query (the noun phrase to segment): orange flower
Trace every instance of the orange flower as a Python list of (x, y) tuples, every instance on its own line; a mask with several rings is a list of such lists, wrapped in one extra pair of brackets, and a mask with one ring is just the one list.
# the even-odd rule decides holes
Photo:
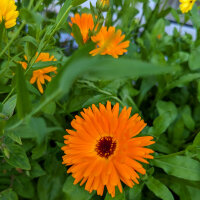
[(134, 182), (138, 184), (139, 175), (137, 173), (145, 174), (146, 172), (142, 165), (137, 161), (148, 163), (147, 159), (153, 159), (153, 156), (149, 154), (155, 151), (144, 147), (154, 143), (152, 136), (134, 137), (139, 134), (146, 125), (142, 119), (136, 114), (130, 117), (131, 112), (131, 108), (124, 107), (119, 115), (119, 106), (118, 102), (112, 109), (109, 100), (106, 107), (99, 103), (99, 109), (93, 104), (91, 109), (90, 107), (81, 112), (82, 117), (78, 116), (70, 123), (75, 130), (65, 130), (70, 134), (64, 136), (66, 145), (61, 148), (65, 154), (63, 157), (63, 164), (70, 167), (66, 173), (72, 173), (72, 176), (75, 178), (74, 185), (81, 181), (80, 185), (83, 185), (86, 181), (85, 189), (90, 192), (97, 190), (97, 195), (103, 195), (104, 187), (105, 185), (109, 193), (114, 197), (115, 195), (115, 186), (117, 186), (122, 193), (122, 188), (121, 181), (130, 187), (133, 187)]
[[(77, 24), (79, 28), (82, 35), (83, 41), (85, 44), (89, 38), (89, 31), (92, 31), (94, 27), (94, 23), (93, 18), (91, 14), (87, 14), (85, 13), (80, 16), (79, 14), (75, 14), (75, 17), (71, 17), (71, 21), (73, 22), (68, 24), (72, 27), (73, 24)], [(72, 35), (73, 37), (73, 32)]]
[[(52, 72), (56, 74), (57, 67), (52, 66), (48, 66), (50, 67), (47, 67), (33, 71), (33, 75), (30, 81), (31, 84), (34, 84), (37, 80), (37, 85), (40, 92), (42, 93), (44, 92), (43, 89), (42, 84), (45, 84), (45, 80), (47, 80), (49, 83), (51, 80), (51, 76), (47, 75), (48, 73)], [(37, 52), (36, 55), (37, 56), (36, 62), (43, 61), (41, 62), (52, 61), (56, 61), (55, 57), (53, 56), (51, 56), (51, 58), (49, 53), (41, 53), (40, 52), (39, 57)], [(27, 68), (27, 63), (25, 62), (19, 62), (26, 71)], [(27, 60), (27, 56), (24, 56), (25, 60)]]
[(123, 55), (127, 50), (126, 48), (128, 47), (130, 42), (129, 41), (121, 42), (124, 40), (125, 36), (126, 35), (122, 35), (121, 36), (122, 32), (121, 30), (117, 30), (117, 32), (115, 32), (115, 27), (109, 27), (107, 30), (107, 27), (102, 27), (100, 31), (96, 36), (92, 36), (91, 38), (93, 42), (97, 43), (97, 48), (91, 51), (90, 54), (92, 54), (92, 56), (94, 56), (98, 54), (105, 55), (110, 55), (114, 57), (114, 58), (118, 58), (119, 55)]

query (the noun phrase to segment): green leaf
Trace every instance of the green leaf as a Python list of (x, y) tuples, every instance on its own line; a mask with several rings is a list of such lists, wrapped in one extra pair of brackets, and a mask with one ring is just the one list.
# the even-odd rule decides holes
[(7, 190), (1, 192), (0, 195), (0, 200), (18, 200), (18, 197), (16, 193), (11, 189), (7, 189)]
[(13, 140), (13, 141), (18, 143), (18, 144), (22, 145), (22, 143), (21, 138), (12, 132), (6, 132), (6, 134), (4, 134)]
[(199, 58), (200, 51), (200, 47), (195, 48), (197, 49), (193, 49), (190, 55), (189, 60), (189, 66), (191, 70), (196, 70), (200, 68), (200, 64), (199, 66), (200, 60), (200, 56)]
[(72, 5), (75, 7), (87, 1), (88, 0), (72, 0)]
[(158, 111), (160, 115), (167, 113), (169, 114), (171, 120), (170, 120), (171, 122), (175, 120), (177, 115), (177, 109), (174, 103), (169, 101), (168, 102), (162, 101), (158, 101), (156, 105)]
[(26, 8), (22, 8), (19, 13), (20, 13), (20, 16), (22, 20), (26, 22), (26, 24), (33, 24), (40, 25), (43, 19), (42, 16), (37, 13), (36, 13), (33, 11)]
[(182, 118), (186, 127), (190, 130), (193, 131), (195, 127), (195, 122), (192, 117), (191, 110), (191, 108), (187, 105), (185, 106), (184, 107), (182, 111)]
[(17, 127), (14, 131), (15, 135), (22, 138), (35, 138), (38, 144), (41, 144), (44, 140), (49, 131), (48, 130), (44, 119), (42, 118), (38, 118), (32, 117), (27, 123)]
[(147, 185), (148, 189), (152, 191), (155, 195), (163, 200), (174, 200), (174, 198), (172, 194), (168, 188), (166, 187), (168, 186), (166, 186), (158, 180), (151, 176), (147, 178), (149, 179), (144, 183)]
[(79, 28), (77, 24), (73, 24), (72, 26), (72, 30), (73, 36), (75, 39), (78, 45), (81, 46), (84, 44), (82, 35)]
[(51, 66), (55, 66), (59, 64), (61, 62), (57, 61), (48, 61), (42, 62), (44, 61), (40, 61), (35, 63), (34, 63), (31, 70), (34, 70), (32, 71), (39, 69), (40, 69)]
[(112, 198), (112, 196), (107, 192), (106, 196), (104, 200), (113, 200), (117, 199), (118, 200), (125, 200), (125, 192), (120, 193), (120, 191), (119, 190), (115, 188), (115, 193), (116, 193), (114, 198)]
[(33, 160), (37, 159), (41, 157), (45, 154), (47, 147), (47, 142), (45, 141), (46, 142), (42, 143), (34, 148), (32, 151), (32, 158)]
[(168, 84), (167, 87), (169, 89), (171, 89), (175, 87), (185, 87), (185, 84), (192, 82), (192, 81), (200, 79), (200, 73), (195, 73), (191, 74), (190, 73), (183, 75), (178, 79)]
[[(40, 177), (38, 183), (37, 187), (37, 191), (39, 198), (39, 200), (49, 200), (62, 199), (58, 197), (61, 195), (62, 183), (59, 176), (53, 176), (48, 175)], [(53, 164), (52, 162), (51, 164)]]
[(8, 99), (3, 106), (2, 112), (6, 115), (7, 115), (8, 119), (9, 118), (13, 115), (15, 107), (16, 107), (16, 102), (17, 100), (16, 95), (14, 95)]
[(193, 145), (198, 146), (200, 146), (200, 131), (196, 136), (193, 142)]
[(31, 169), (30, 174), (31, 178), (35, 178), (38, 177), (45, 175), (46, 173), (42, 168), (38, 162), (34, 161), (32, 161), (31, 165)]
[(62, 7), (59, 12), (56, 19), (55, 24), (56, 30), (58, 30), (63, 24), (64, 23), (67, 21), (68, 14), (72, 6), (72, 0), (67, 0)]
[(157, 20), (157, 21), (153, 28), (152, 33), (152, 37), (156, 39), (158, 35), (161, 35), (161, 38), (165, 31), (165, 20), (161, 18), (162, 19)]
[(51, 102), (48, 104), (44, 107), (43, 107), (42, 111), (47, 114), (51, 115), (55, 115), (54, 114), (56, 110), (56, 103), (55, 102)]
[(27, 156), (24, 149), (22, 148), (24, 147), (8, 142), (10, 143), (6, 143), (6, 146), (9, 152), (10, 157), (8, 159), (5, 154), (4, 156), (5, 160), (11, 165), (17, 168), (20, 168), (26, 170), (30, 170), (31, 168), (28, 157)]
[[(64, 66), (60, 71), (56, 77), (50, 83), (47, 88), (44, 96), (44, 100), (41, 105), (34, 110), (34, 113), (42, 107), (42, 106), (47, 104), (54, 99), (69, 93), (70, 89), (71, 89), (72, 85), (77, 78), (84, 74), (92, 74), (92, 77), (102, 77), (111, 79), (115, 79), (125, 77), (137, 77), (150, 76), (158, 74), (173, 73), (177, 69), (173, 67), (160, 67), (153, 64), (146, 63), (138, 60), (134, 60), (124, 59), (123, 58), (119, 59), (108, 58), (100, 56), (95, 57), (91, 57), (88, 60), (88, 53), (90, 50), (91, 46), (86, 46), (88, 47), (83, 48), (75, 53), (72, 57)], [(85, 53), (87, 56), (84, 58)]]
[(27, 42), (33, 44), (36, 48), (38, 46), (38, 42), (37, 41), (34, 37), (28, 35), (23, 37), (18, 41), (21, 42)]
[(20, 176), (16, 176), (13, 183), (13, 188), (17, 193), (18, 194), (23, 197), (25, 197), (23, 198), (33, 199), (34, 195), (34, 189), (33, 184), (29, 178), (30, 177), (24, 176), (26, 175), (22, 175)]
[(191, 19), (193, 23), (193, 25), (196, 27), (194, 28), (198, 28), (196, 29), (200, 28), (200, 23), (199, 14), (199, 10), (196, 4), (195, 3), (191, 11)]
[(132, 187), (134, 188), (128, 188), (126, 192), (128, 196), (127, 200), (128, 199), (132, 200), (130, 199), (137, 200), (141, 200), (142, 194), (142, 190), (144, 186), (144, 184), (142, 183), (138, 184), (136, 184)]
[(69, 176), (68, 176), (63, 186), (63, 191), (65, 194), (67, 200), (90, 200), (92, 198), (93, 194), (93, 193), (91, 194), (87, 191), (83, 188), (85, 187), (81, 187), (77, 184), (75, 185), (73, 184), (74, 180), (73, 177)]
[(30, 112), (31, 110), (31, 105), (29, 97), (29, 95), (26, 84), (23, 68), (22, 69), (21, 65), (17, 65), (16, 82), (17, 100), (17, 111), (19, 118), (24, 118), (26, 114)]
[(184, 156), (170, 156), (170, 154), (166, 156), (164, 156), (161, 158), (156, 158), (152, 161), (154, 165), (155, 166), (163, 169), (167, 174), (175, 176), (181, 178), (193, 181), (200, 181), (200, 162), (197, 161), (191, 158)]

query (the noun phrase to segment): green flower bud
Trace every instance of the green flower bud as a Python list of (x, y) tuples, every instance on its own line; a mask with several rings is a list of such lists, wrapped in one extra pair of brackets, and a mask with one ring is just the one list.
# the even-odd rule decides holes
[(96, 3), (97, 8), (101, 10), (102, 11), (107, 11), (109, 8), (110, 3), (109, 0), (97, 0), (97, 5)]

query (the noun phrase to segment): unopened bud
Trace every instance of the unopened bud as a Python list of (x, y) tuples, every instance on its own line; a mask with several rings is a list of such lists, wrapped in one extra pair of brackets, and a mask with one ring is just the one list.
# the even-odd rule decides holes
[(109, 0), (97, 0), (97, 8), (98, 8), (102, 11), (107, 11), (109, 8), (110, 3)]

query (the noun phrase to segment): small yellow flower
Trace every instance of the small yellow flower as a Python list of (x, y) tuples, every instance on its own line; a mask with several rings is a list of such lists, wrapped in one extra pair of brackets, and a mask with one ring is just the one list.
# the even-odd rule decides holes
[(182, 13), (186, 13), (190, 11), (191, 9), (192, 11), (193, 6), (196, 1), (197, 0), (179, 0), (181, 4), (180, 5), (180, 9)]
[(15, 9), (17, 8), (15, 4), (15, 1), (13, 0), (0, 0), (0, 24), (4, 19), (5, 23), (5, 26), (7, 29), (12, 27), (16, 25), (16, 20), (19, 14), (19, 12)]
[(120, 30), (115, 31), (115, 27), (110, 27), (108, 28), (103, 26), (97, 35), (91, 37), (92, 41), (96, 43), (97, 43), (97, 47), (89, 53), (93, 56), (98, 55), (96, 54), (105, 55), (110, 55), (114, 57), (114, 58), (118, 58), (119, 55), (123, 55), (128, 50), (126, 49), (129, 45), (130, 41), (126, 41), (122, 42), (124, 40), (125, 36), (126, 35), (122, 35), (122, 31)]
[[(56, 74), (57, 72), (57, 67), (52, 66), (48, 66), (50, 67), (47, 67), (33, 71), (33, 75), (31, 79), (30, 78), (30, 83), (33, 84), (36, 82), (37, 84), (37, 86), (40, 92), (43, 93), (44, 91), (42, 85), (43, 84), (45, 84), (45, 80), (47, 80), (49, 83), (51, 80), (51, 76), (47, 75), (48, 73), (52, 72)], [(43, 61), (41, 62), (52, 61), (56, 61), (55, 57), (53, 56), (50, 57), (49, 53), (40, 53), (39, 56), (38, 55), (38, 53), (36, 53), (36, 57), (37, 55), (38, 57), (36, 60), (36, 62)], [(27, 68), (27, 63), (25, 62), (19, 62), (26, 71)], [(24, 56), (25, 60), (27, 60), (27, 56)]]

